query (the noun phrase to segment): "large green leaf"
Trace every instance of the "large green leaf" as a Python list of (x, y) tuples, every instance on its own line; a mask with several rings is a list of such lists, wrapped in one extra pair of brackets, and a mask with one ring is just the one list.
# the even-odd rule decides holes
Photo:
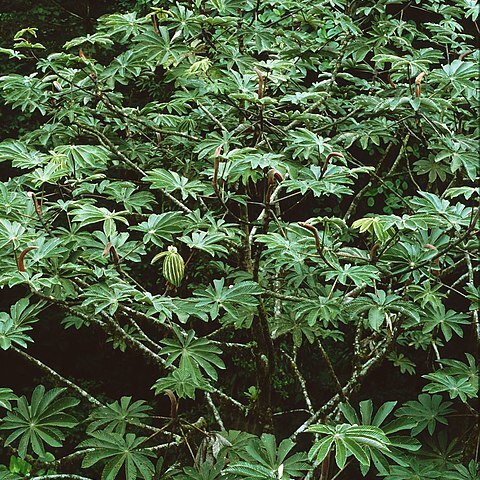
[(18, 440), (18, 452), (21, 458), (25, 458), (30, 447), (39, 457), (44, 457), (46, 453), (46, 446), (57, 448), (62, 446), (65, 435), (62, 429), (74, 427), (77, 423), (76, 419), (65, 411), (77, 406), (79, 402), (76, 398), (62, 396), (65, 389), (57, 388), (47, 391), (40, 385), (33, 391), (30, 404), (25, 396), (19, 398), (16, 405), (7, 414), (0, 425), (0, 430), (12, 431), (6, 439), (4, 444), (9, 445)]
[(129, 433), (124, 436), (120, 434), (104, 431), (91, 432), (91, 438), (84, 441), (78, 447), (83, 448), (91, 449), (84, 457), (82, 464), (82, 468), (88, 468), (99, 462), (104, 463), (101, 480), (114, 480), (123, 467), (126, 480), (135, 480), (139, 477), (145, 480), (151, 480), (154, 470), (154, 466), (149, 457), (155, 457), (154, 453), (140, 446), (146, 441), (145, 437), (136, 437), (134, 433)]

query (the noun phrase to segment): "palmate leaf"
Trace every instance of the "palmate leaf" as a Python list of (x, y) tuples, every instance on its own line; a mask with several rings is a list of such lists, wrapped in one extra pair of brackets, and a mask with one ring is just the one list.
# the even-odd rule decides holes
[(190, 236), (183, 236), (178, 239), (192, 249), (198, 249), (206, 252), (212, 256), (215, 256), (219, 254), (228, 254), (230, 250), (220, 243), (228, 237), (222, 233), (214, 233), (203, 231), (195, 231), (190, 234)]
[(352, 425), (346, 424), (328, 425), (318, 424), (309, 427), (308, 431), (325, 435), (321, 442), (315, 441), (308, 455), (310, 460), (314, 459), (319, 463), (326, 457), (331, 449), (335, 446), (335, 459), (338, 467), (341, 469), (345, 466), (348, 455), (353, 455), (364, 467), (370, 467), (370, 459), (369, 450), (377, 450), (383, 453), (388, 453), (391, 442), (380, 427), (369, 425)]
[(424, 392), (433, 393), (448, 392), (451, 399), (458, 397), (464, 402), (466, 403), (469, 398), (475, 398), (478, 393), (478, 384), (472, 384), (467, 376), (454, 376), (449, 374), (442, 369), (435, 372), (421, 376), (431, 381), (423, 389)]
[(307, 161), (312, 155), (315, 158), (330, 153), (333, 149), (327, 138), (327, 140), (304, 128), (300, 128), (290, 133), (290, 136), (292, 143), (288, 150), (293, 150), (292, 156), (295, 158), (299, 157)]
[(246, 446), (244, 451), (239, 452), (240, 461), (233, 461), (225, 471), (243, 477), (266, 480), (269, 479), (288, 479), (292, 478), (303, 477), (306, 471), (311, 468), (306, 461), (306, 454), (302, 453), (298, 453), (288, 456), (295, 445), (294, 442), (288, 439), (283, 440), (278, 446), (275, 437), (270, 434), (264, 434), (259, 438), (251, 439)]
[[(343, 341), (345, 335), (340, 330), (332, 328), (332, 326), (326, 327), (320, 327), (320, 321), (317, 321), (314, 325), (310, 325), (307, 322), (307, 317), (303, 316), (294, 315), (290, 312), (286, 312), (279, 316), (276, 322), (272, 327), (272, 337), (277, 338), (288, 333), (291, 335), (295, 347), (300, 348), (304, 337), (312, 344), (317, 337), (331, 339), (336, 342), (339, 341)], [(312, 315), (316, 315), (312, 310)]]
[(363, 233), (367, 232), (369, 233), (380, 242), (385, 242), (392, 236), (393, 232), (392, 228), (395, 223), (391, 218), (384, 216), (370, 216), (353, 221), (352, 228), (359, 230), (359, 233)]
[(346, 264), (335, 269), (328, 269), (325, 274), (326, 280), (338, 279), (339, 284), (346, 285), (352, 282), (357, 286), (361, 286), (365, 282), (369, 283), (379, 279), (379, 272), (377, 268), (372, 265), (357, 266), (353, 266), (350, 264)]
[(455, 225), (468, 225), (471, 218), (471, 208), (461, 204), (452, 205), (448, 200), (443, 199), (431, 192), (418, 191), (419, 196), (411, 198), (411, 203), (416, 212), (434, 216), (436, 216), (438, 220), (442, 222), (443, 226), (450, 228)]
[(151, 480), (154, 472), (154, 466), (149, 457), (155, 457), (154, 453), (141, 447), (147, 437), (137, 437), (131, 433), (124, 435), (103, 431), (97, 431), (90, 434), (92, 438), (85, 440), (79, 444), (78, 448), (94, 449), (86, 453), (82, 462), (82, 468), (88, 468), (99, 462), (104, 463), (101, 480), (115, 480), (122, 467), (127, 480), (135, 480), (139, 477), (145, 480)]
[(29, 169), (41, 166), (48, 161), (48, 156), (36, 150), (31, 149), (24, 142), (8, 140), (0, 143), (0, 162), (7, 161), (11, 162), (14, 167)]
[(85, 291), (83, 296), (84, 300), (81, 306), (87, 306), (92, 305), (96, 314), (97, 314), (104, 310), (108, 311), (109, 314), (113, 315), (119, 307), (120, 302), (128, 302), (135, 293), (135, 289), (131, 286), (125, 283), (118, 283), (111, 285), (104, 283), (91, 286)]
[(0, 248), (3, 248), (10, 243), (16, 245), (17, 240), (21, 240), (27, 236), (26, 229), (23, 225), (16, 221), (9, 221), (11, 220), (0, 218)]
[(43, 115), (46, 113), (46, 106), (49, 93), (49, 86), (48, 82), (44, 82), (37, 77), (37, 72), (27, 76), (15, 74), (0, 77), (0, 90), (5, 101), (13, 106), (12, 108), (20, 107), (23, 112), (33, 112), (37, 110)]
[(237, 462), (233, 465), (229, 465), (226, 470), (226, 472), (232, 474), (241, 478), (246, 478), (258, 480), (276, 480), (278, 477), (275, 471), (272, 470), (257, 464), (253, 465), (248, 462)]
[(299, 240), (298, 236), (293, 232), (287, 230), (286, 237), (275, 232), (271, 232), (267, 234), (260, 234), (256, 236), (256, 240), (260, 243), (265, 244), (268, 250), (268, 259), (272, 262), (290, 268), (303, 264), (308, 255), (308, 252)]
[(76, 419), (65, 411), (77, 405), (79, 401), (74, 398), (61, 396), (65, 388), (56, 388), (48, 391), (40, 384), (33, 390), (30, 405), (24, 395), (17, 400), (17, 405), (9, 412), (0, 425), (0, 430), (14, 430), (6, 439), (5, 446), (19, 440), (18, 451), (20, 457), (24, 459), (30, 446), (34, 453), (42, 457), (46, 455), (45, 444), (51, 447), (61, 447), (64, 439), (63, 428), (71, 428), (77, 424)]
[(116, 211), (110, 211), (104, 207), (97, 207), (93, 205), (84, 203), (75, 208), (70, 212), (73, 217), (73, 221), (79, 223), (81, 227), (84, 227), (96, 223), (103, 222), (104, 233), (110, 238), (116, 231), (116, 222), (120, 222), (128, 226), (128, 222), (124, 215), (127, 211), (114, 212)]
[(431, 76), (432, 79), (438, 82), (439, 86), (445, 86), (447, 85), (453, 89), (455, 93), (460, 93), (466, 90), (472, 89), (475, 90), (475, 82), (478, 77), (478, 66), (474, 62), (464, 61), (456, 59), (439, 69), (432, 71)]
[(111, 63), (102, 71), (101, 78), (110, 84), (117, 82), (123, 85), (127, 85), (130, 79), (137, 77), (141, 74), (142, 70), (141, 61), (137, 58), (135, 58), (134, 54), (131, 50), (127, 50), (113, 59)]
[(447, 342), (452, 338), (452, 332), (455, 332), (458, 336), (463, 337), (463, 331), (461, 325), (469, 324), (469, 315), (456, 312), (453, 310), (446, 311), (444, 304), (440, 304), (427, 309), (423, 322), (423, 332), (428, 333), (438, 328), (441, 330)]
[(467, 378), (469, 383), (471, 384), (474, 389), (478, 389), (479, 381), (479, 369), (474, 356), (466, 352), (467, 363), (462, 362), (458, 360), (452, 359), (442, 359), (438, 361), (443, 365), (443, 372), (452, 376), (462, 378)]
[(212, 391), (212, 387), (205, 381), (201, 375), (195, 375), (192, 369), (178, 368), (166, 377), (158, 379), (152, 387), (156, 394), (164, 392), (168, 389), (173, 391), (181, 398), (190, 398), (194, 399), (196, 390), (199, 389), (205, 391)]
[(386, 418), (393, 410), (397, 402), (396, 401), (384, 403), (378, 410), (374, 418), (372, 420), (373, 410), (373, 402), (370, 400), (366, 400), (359, 403), (360, 408), (361, 420), (359, 418), (356, 411), (351, 405), (343, 403), (340, 406), (341, 411), (347, 420), (353, 425), (355, 424), (372, 425), (380, 427), (383, 422)]
[(144, 210), (152, 210), (152, 204), (154, 200), (154, 196), (152, 193), (145, 191), (139, 191), (136, 185), (130, 182), (125, 181), (113, 182), (105, 181), (101, 183), (108, 183), (103, 190), (103, 192), (110, 200), (110, 198), (114, 200), (118, 203), (122, 203), (125, 209), (130, 213), (135, 212), (140, 213)]
[(215, 368), (225, 369), (225, 365), (223, 361), (219, 356), (222, 352), (219, 348), (211, 343), (208, 339), (202, 338), (194, 338), (195, 332), (191, 329), (185, 336), (176, 326), (172, 326), (177, 338), (171, 339), (163, 339), (160, 343), (165, 346), (161, 349), (160, 354), (168, 356), (166, 364), (168, 366), (172, 365), (179, 358), (179, 368), (191, 372), (192, 377), (201, 376), (201, 370), (214, 380), (218, 380), (218, 375)]
[[(381, 429), (388, 437), (390, 443), (388, 451), (371, 448), (366, 445), (365, 450), (381, 474), (386, 474), (389, 467), (389, 459), (390, 459), (401, 465), (406, 465), (403, 459), (403, 450), (414, 451), (419, 449), (421, 445), (418, 441), (410, 436), (401, 436), (393, 435), (402, 430), (409, 430), (416, 426), (416, 422), (407, 418), (395, 419), (383, 425), (388, 416), (391, 414), (397, 403), (396, 401), (386, 402), (378, 408), (374, 416), (373, 402), (370, 400), (366, 400), (359, 403), (360, 411), (360, 417), (351, 405), (344, 403), (340, 405), (340, 409), (346, 419), (353, 425), (372, 425)], [(360, 466), (363, 475), (366, 475), (369, 469), (370, 459)]]
[(178, 41), (178, 34), (171, 38), (168, 29), (162, 26), (158, 29), (158, 33), (151, 29), (147, 31), (143, 34), (139, 35), (134, 38), (135, 45), (133, 49), (135, 58), (141, 59), (144, 63), (152, 68), (161, 65), (165, 68), (178, 64), (187, 50), (183, 42)]
[(386, 474), (385, 480), (410, 480), (414, 479), (431, 480), (435, 480), (440, 478), (444, 478), (444, 473), (432, 467), (431, 461), (418, 459), (412, 456), (407, 457), (404, 465), (395, 465), (391, 466)]
[(335, 321), (339, 316), (341, 312), (338, 296), (332, 294), (332, 297), (319, 296), (313, 300), (300, 302), (294, 307), (295, 315), (296, 319), (304, 318), (309, 326), (314, 326), (317, 322), (321, 322), (325, 328), (333, 323), (335, 326)]
[(315, 197), (326, 195), (333, 195), (340, 197), (347, 195), (352, 194), (352, 189), (348, 186), (354, 183), (353, 179), (358, 177), (358, 173), (368, 172), (368, 167), (350, 169), (346, 167), (337, 165), (328, 165), (325, 174), (322, 176), (322, 167), (313, 165), (309, 169), (305, 168), (301, 170), (297, 178), (293, 178), (282, 183), (287, 192), (294, 191), (300, 191), (303, 195), (310, 190)]
[(185, 220), (180, 212), (167, 212), (160, 214), (153, 214), (149, 215), (147, 220), (132, 228), (133, 230), (137, 230), (144, 233), (143, 240), (144, 243), (150, 242), (158, 246), (162, 247), (165, 242), (172, 242), (173, 236), (183, 231)]
[(466, 467), (460, 464), (454, 465), (450, 468), (450, 471), (446, 473), (445, 478), (449, 480), (478, 480), (480, 477), (480, 464), (476, 463), (472, 458)]
[(217, 280), (213, 280), (213, 286), (210, 286), (203, 290), (196, 290), (194, 293), (196, 308), (208, 312), (212, 320), (218, 318), (222, 312), (226, 312), (226, 318), (221, 320), (225, 322), (235, 322), (238, 326), (245, 325), (248, 327), (258, 304), (257, 296), (261, 294), (261, 290), (257, 283), (250, 281), (245, 281), (229, 286), (225, 286), (225, 278)]
[(430, 435), (434, 433), (437, 423), (447, 425), (448, 423), (446, 416), (455, 411), (449, 407), (453, 404), (448, 401), (444, 402), (441, 395), (436, 395), (420, 394), (417, 400), (412, 400), (407, 402), (395, 412), (395, 415), (406, 420), (412, 420), (417, 423), (412, 430), (412, 435), (416, 435), (427, 429)]
[(149, 23), (148, 18), (144, 17), (137, 18), (137, 12), (130, 12), (129, 13), (121, 14), (117, 13), (104, 16), (99, 19), (99, 30), (103, 31), (110, 36), (118, 37), (118, 42), (123, 43), (133, 36), (136, 36), (145, 31), (146, 27), (144, 26)]
[(120, 401), (116, 401), (106, 406), (95, 409), (90, 415), (89, 419), (92, 422), (88, 425), (87, 432), (91, 432), (99, 429), (103, 429), (108, 432), (118, 433), (124, 435), (128, 423), (133, 425), (144, 422), (149, 418), (149, 414), (151, 407), (142, 400), (138, 400), (133, 402), (131, 397), (122, 397)]
[(395, 351), (391, 351), (386, 357), (392, 362), (394, 366), (399, 367), (402, 374), (405, 373), (412, 375), (415, 373), (416, 364), (402, 353), (399, 353)]
[(424, 436), (424, 444), (421, 453), (422, 457), (430, 459), (432, 465), (438, 468), (444, 468), (450, 464), (462, 461), (462, 444), (460, 438), (449, 435), (449, 429), (441, 428), (436, 435), (429, 437)]
[(378, 331), (388, 317), (392, 313), (401, 313), (412, 318), (417, 324), (420, 320), (418, 307), (414, 303), (404, 301), (397, 295), (388, 293), (382, 290), (378, 290), (374, 293), (368, 293), (364, 296), (354, 299), (346, 305), (345, 309), (353, 315), (358, 315), (364, 312), (368, 312), (367, 319), (369, 326), (374, 330)]
[(77, 37), (70, 41), (65, 43), (64, 49), (68, 49), (82, 45), (88, 46), (91, 45), (97, 45), (106, 47), (114, 44), (113, 42), (108, 36), (101, 33), (96, 33), (94, 34), (88, 34), (83, 37)]
[(5, 350), (9, 348), (12, 343), (25, 347), (28, 342), (32, 341), (31, 337), (24, 332), (31, 330), (30, 324), (34, 323), (38, 320), (37, 315), (45, 305), (45, 302), (41, 302), (31, 305), (29, 298), (22, 298), (10, 307), (10, 315), (5, 312), (0, 312), (0, 347)]
[(143, 180), (151, 183), (153, 189), (158, 189), (173, 193), (178, 190), (181, 194), (182, 200), (186, 200), (189, 197), (197, 198), (197, 194), (204, 192), (205, 186), (200, 182), (195, 180), (191, 180), (178, 174), (178, 173), (159, 168), (147, 172), (148, 174)]
[(222, 471), (224, 466), (223, 461), (220, 461), (213, 465), (209, 462), (205, 462), (201, 464), (198, 468), (190, 467), (185, 467), (182, 474), (177, 478), (180, 480), (219, 480), (226, 477), (222, 475)]
[(77, 177), (81, 177), (85, 174), (91, 174), (97, 172), (103, 171), (107, 164), (109, 157), (109, 153), (104, 147), (92, 145), (62, 145), (55, 149), (54, 153), (66, 156), (66, 162), (71, 172), (75, 174)]
[(31, 327), (18, 325), (14, 321), (6, 312), (0, 312), (0, 348), (7, 350), (11, 347), (12, 343), (23, 347), (27, 347), (27, 342), (33, 342), (32, 338), (24, 332), (31, 330)]

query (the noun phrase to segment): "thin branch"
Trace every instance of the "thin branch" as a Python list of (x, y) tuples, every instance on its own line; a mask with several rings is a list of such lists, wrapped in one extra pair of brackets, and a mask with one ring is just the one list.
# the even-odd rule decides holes
[(47, 465), (53, 468), (57, 468), (69, 463), (76, 461), (83, 456), (88, 453), (94, 452), (96, 450), (93, 448), (89, 448), (87, 449), (79, 450), (75, 452), (65, 456), (57, 459), (51, 462), (45, 462), (41, 465)]
[[(480, 330), (479, 313), (478, 309), (474, 309), (473, 312), (474, 327), (474, 331), (476, 339), (477, 346), (480, 345)], [(469, 282), (473, 285), (475, 284), (475, 280), (473, 267), (470, 255), (469, 253), (465, 253), (465, 258), (468, 270), (468, 276)]]
[[(90, 133), (96, 137), (104, 147), (111, 151), (114, 154), (128, 165), (139, 173), (143, 176), (148, 175), (142, 169), (122, 153), (110, 140), (107, 136), (93, 128), (77, 123), (80, 128)], [(168, 192), (162, 189), (162, 193), (170, 200), (174, 203), (186, 213), (191, 213), (191, 209), (189, 208), (175, 197)]]
[[(362, 380), (376, 367), (380, 365), (391, 347), (394, 338), (392, 335), (385, 343), (384, 347), (374, 356), (365, 362), (365, 364), (361, 368), (354, 371), (351, 378), (347, 384), (343, 387), (342, 392), (344, 397), (348, 397), (361, 386)], [(295, 431), (290, 437), (291, 440), (296, 441), (297, 437), (308, 429), (308, 427), (319, 420), (323, 416), (333, 411), (342, 400), (342, 396), (338, 393), (337, 393), (298, 428)]]
[(94, 480), (90, 478), (78, 475), (70, 474), (46, 474), (48, 475), (43, 475), (34, 477), (30, 477), (30, 479), (28, 480)]
[(145, 333), (135, 321), (132, 317), (128, 317), (128, 322), (132, 325), (136, 332), (141, 338), (144, 342), (147, 345), (154, 351), (159, 351), (161, 347), (149, 337), (145, 334)]
[[(271, 203), (272, 202), (276, 199), (280, 192), (282, 188), (282, 183), (279, 183), (275, 189), (273, 191), (270, 196), (269, 202)], [(259, 215), (254, 223), (256, 224), (260, 222), (263, 224), (264, 217), (266, 216), (268, 211), (268, 207), (266, 205), (265, 207)], [(255, 224), (251, 230), (249, 235), (249, 239), (250, 245), (253, 241), (253, 239), (257, 231), (257, 227)], [(289, 175), (285, 175), (284, 179), (287, 179)]]
[(156, 318), (151, 315), (148, 315), (142, 312), (128, 306), (119, 303), (119, 309), (123, 312), (138, 319), (138, 320), (142, 320), (150, 322), (154, 325), (169, 333), (173, 331), (171, 325)]
[[(228, 133), (229, 131), (222, 123), (219, 119), (212, 114), (198, 99), (193, 99), (193, 100), (204, 113), (206, 113), (209, 118), (223, 131)], [(188, 89), (184, 88), (185, 92), (186, 91)]]
[(96, 407), (103, 406), (105, 405), (97, 399), (92, 395), (87, 392), (73, 382), (64, 377), (60, 374), (39, 360), (35, 358), (26, 352), (21, 350), (14, 346), (11, 346), (12, 350), (39, 368), (44, 371), (50, 376), (62, 384), (66, 386), (75, 392), (90, 403)]
[(240, 402), (232, 397), (231, 397), (220, 390), (214, 387), (213, 386), (212, 391), (212, 392), (220, 398), (224, 400), (231, 405), (235, 407), (244, 414), (246, 411), (246, 407)]
[[(64, 377), (56, 371), (36, 358), (21, 350), (14, 346), (11, 346), (12, 350), (45, 372), (50, 376), (76, 393), (81, 397), (85, 399), (95, 407), (102, 407), (107, 406), (101, 402), (92, 395), (70, 380)], [(127, 423), (150, 431), (159, 432), (160, 429), (146, 424), (134, 421), (127, 421)]]
[(225, 427), (219, 412), (215, 404), (214, 403), (212, 398), (209, 392), (204, 392), (205, 397), (208, 403), (212, 410), (214, 417), (218, 424), (221, 430), (225, 430)]
[(294, 408), (296, 409), (292, 409), (278, 412), (273, 413), (273, 416), (279, 416), (287, 414), (296, 413), (301, 413), (299, 412), (306, 413), (310, 413), (308, 409), (302, 408)]
[[(129, 334), (113, 319), (101, 311), (101, 315), (106, 321), (106, 325), (111, 328), (106, 329), (107, 333), (112, 333), (116, 334), (124, 340), (126, 345), (138, 352), (151, 361), (163, 369), (170, 370), (174, 369), (173, 365), (166, 366), (166, 360), (161, 357), (138, 340)], [(95, 317), (92, 317), (92, 321), (96, 321)]]
[[(343, 220), (348, 221), (356, 209), (361, 200), (367, 192), (371, 187), (373, 183), (371, 177), (368, 182), (357, 194), (352, 200), (346, 213)], [(378, 174), (380, 170), (388, 156), (393, 146), (393, 141), (387, 147), (382, 157), (378, 163), (375, 169), (375, 173)], [(401, 148), (397, 158), (399, 158), (403, 152), (403, 148)], [(373, 174), (369, 175), (372, 177)]]
[(308, 412), (313, 415), (314, 413), (313, 405), (307, 390), (305, 378), (303, 376), (294, 358), (287, 353), (284, 349), (281, 349), (282, 352), (289, 361), (292, 368), (299, 382), (304, 399), (308, 409)]
[(340, 396), (343, 401), (348, 403), (348, 399), (345, 393), (336, 373), (333, 367), (332, 363), (328, 354), (322, 344), (319, 338), (317, 338), (317, 344), (319, 348), (321, 354), (327, 366), (329, 373), (333, 380), (338, 392)]
[(128, 121), (129, 120), (139, 124), (157, 133), (165, 135), (172, 135), (181, 137), (189, 140), (199, 142), (203, 140), (199, 137), (182, 132), (178, 131), (173, 131), (159, 127), (154, 124), (150, 124), (142, 120), (138, 117), (133, 117), (135, 116), (125, 114), (124, 112), (111, 103), (106, 94), (102, 92), (101, 98), (106, 107), (110, 110), (119, 115), (123, 118)]

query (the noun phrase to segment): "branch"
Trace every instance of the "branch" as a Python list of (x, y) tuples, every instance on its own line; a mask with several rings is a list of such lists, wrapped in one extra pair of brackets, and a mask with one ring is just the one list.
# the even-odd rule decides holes
[(75, 310), (70, 307), (67, 302), (43, 294), (37, 291), (33, 291), (34, 294), (54, 304), (59, 305), (71, 313), (91, 323), (97, 324), (101, 329), (107, 333), (112, 333), (112, 331), (121, 337), (129, 347), (141, 353), (145, 357), (152, 361), (163, 368), (172, 370), (174, 366), (166, 367), (166, 361), (139, 341), (130, 335), (113, 319), (104, 313), (99, 313), (106, 321), (99, 320), (95, 315), (89, 316)]
[(440, 250), (432, 257), (414, 266), (404, 270), (396, 272), (393, 272), (385, 277), (384, 276), (384, 280), (388, 280), (393, 277), (399, 275), (412, 272), (421, 268), (429, 264), (442, 256), (446, 253), (460, 244), (474, 229), (476, 224), (480, 217), (480, 207), (478, 207), (476, 212), (469, 226), (465, 232), (456, 240), (448, 243), (444, 249)]
[(314, 413), (313, 405), (312, 403), (306, 387), (306, 383), (305, 379), (299, 369), (294, 358), (287, 353), (284, 349), (281, 349), (282, 352), (286, 357), (289, 361), (293, 370), (296, 375), (301, 387), (302, 393), (304, 397), (309, 413), (313, 415)]
[[(353, 392), (359, 388), (363, 379), (376, 367), (382, 362), (389, 350), (393, 342), (394, 337), (392, 335), (385, 343), (384, 348), (371, 358), (364, 363), (363, 367), (353, 372), (352, 377), (348, 383), (343, 387), (342, 392), (344, 397), (349, 397)], [(342, 396), (338, 393), (337, 393), (313, 415), (299, 427), (297, 429), (290, 437), (291, 440), (296, 441), (298, 435), (305, 432), (310, 425), (317, 421), (323, 416), (333, 411), (342, 400)]]
[(220, 390), (214, 387), (212, 387), (212, 393), (216, 394), (218, 397), (224, 400), (232, 406), (236, 407), (240, 412), (245, 413), (246, 409), (246, 407), (240, 402), (232, 397), (231, 397)]
[(124, 119), (132, 121), (152, 130), (153, 131), (165, 135), (172, 135), (181, 137), (189, 140), (199, 142), (203, 140), (199, 137), (182, 132), (178, 131), (173, 131), (159, 127), (154, 124), (150, 124), (140, 119), (140, 118), (131, 116), (126, 114), (111, 103), (107, 96), (102, 92), (101, 97), (103, 102), (107, 108), (111, 111), (120, 115)]
[[(372, 178), (368, 182), (357, 194), (352, 200), (348, 209), (344, 216), (344, 220), (348, 221), (356, 209), (361, 200), (367, 191), (371, 188), (372, 184)], [(392, 147), (393, 147), (393, 143), (391, 141), (385, 150), (384, 154), (381, 159), (378, 163), (375, 169), (375, 173), (378, 174), (382, 166), (389, 154)], [(403, 152), (403, 146), (400, 150), (397, 158), (400, 158), (400, 156)], [(372, 175), (370, 173), (370, 178)], [(409, 138), (409, 135), (406, 136)]]
[(155, 350), (159, 351), (161, 349), (160, 345), (155, 342), (149, 337), (145, 334), (145, 333), (135, 321), (132, 317), (128, 317), (128, 322), (130, 323), (137, 333), (141, 338), (145, 344), (149, 346), (155, 354)]
[(44, 475), (33, 477), (32, 477), (28, 480), (94, 480), (90, 478), (77, 475), (69, 474), (46, 474), (48, 475)]
[[(282, 183), (281, 183), (277, 185), (277, 186), (273, 191), (270, 196), (270, 203), (271, 203), (276, 199), (280, 192), (282, 187)], [(256, 224), (262, 222), (268, 211), (268, 207), (266, 205), (265, 207), (259, 215), (254, 223)], [(249, 237), (249, 242), (252, 243), (252, 242), (257, 230), (257, 226), (255, 225), (250, 232)], [(288, 178), (288, 175), (285, 175), (285, 179)]]
[(80, 450), (65, 456), (57, 459), (51, 462), (45, 462), (40, 465), (44, 466), (48, 466), (54, 468), (58, 468), (64, 465), (77, 460), (87, 453), (95, 452), (95, 448), (89, 448), (87, 449)]
[(209, 392), (204, 392), (205, 397), (208, 403), (212, 410), (214, 417), (218, 424), (221, 430), (225, 430), (224, 424), (217, 408), (213, 401), (213, 400)]
[[(175, 369), (173, 365), (167, 366), (165, 360), (147, 347), (141, 342), (130, 335), (113, 319), (112, 319), (102, 312), (101, 315), (107, 321), (106, 325), (124, 340), (126, 345), (138, 352), (158, 366), (162, 367), (162, 369), (171, 370)], [(108, 328), (104, 330), (108, 333), (111, 333)], [(92, 319), (95, 323), (96, 320), (93, 316)]]
[[(145, 171), (144, 171), (133, 162), (127, 157), (102, 133), (92, 128), (79, 123), (76, 123), (80, 128), (90, 133), (96, 137), (104, 147), (111, 151), (114, 154), (128, 165), (139, 173), (143, 176), (147, 175)], [(191, 209), (189, 208), (175, 197), (169, 193), (163, 190), (161, 190), (164, 195), (170, 200), (174, 203), (186, 213), (191, 213)]]
[[(18, 354), (45, 372), (50, 376), (73, 391), (96, 407), (105, 407), (106, 405), (84, 390), (73, 382), (64, 377), (59, 373), (36, 358), (21, 350), (14, 346), (10, 348)], [(161, 429), (139, 422), (126, 420), (131, 425), (151, 431), (159, 433)]]
[[(480, 332), (479, 313), (478, 309), (473, 310), (474, 330), (475, 335), (477, 344), (477, 346), (480, 345)], [(475, 279), (473, 267), (470, 255), (469, 253), (465, 253), (465, 259), (467, 264), (468, 272), (468, 277), (469, 281), (473, 286), (475, 283)]]
[[(199, 100), (194, 98), (193, 100), (204, 113), (206, 113), (209, 118), (223, 131), (228, 133), (229, 131), (222, 123), (219, 119), (212, 114)], [(184, 86), (183, 89), (184, 91), (188, 92), (188, 91)]]
[(143, 320), (147, 321), (152, 322), (155, 326), (160, 328), (166, 332), (171, 333), (173, 328), (167, 323), (163, 322), (156, 318), (150, 315), (144, 313), (122, 304), (119, 304), (119, 310), (125, 313), (138, 319), (139, 320)]
[(21, 350), (14, 346), (11, 346), (11, 349), (18, 354), (44, 371), (59, 382), (65, 385), (72, 390), (96, 407), (103, 406), (105, 405), (93, 396), (71, 381), (64, 377), (54, 370), (39, 360), (30, 355), (26, 351)]
[(338, 378), (333, 367), (332, 363), (328, 354), (324, 348), (319, 338), (317, 338), (317, 344), (324, 360), (327, 365), (327, 368), (334, 382), (340, 396), (344, 402), (348, 403), (348, 399)]

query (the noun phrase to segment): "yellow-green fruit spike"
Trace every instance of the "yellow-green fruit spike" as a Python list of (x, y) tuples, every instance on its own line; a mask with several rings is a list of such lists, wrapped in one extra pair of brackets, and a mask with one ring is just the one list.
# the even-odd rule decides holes
[(184, 273), (185, 266), (184, 261), (180, 254), (176, 252), (176, 248), (175, 251), (169, 251), (165, 257), (163, 264), (163, 275), (168, 282), (175, 286), (180, 286)]

